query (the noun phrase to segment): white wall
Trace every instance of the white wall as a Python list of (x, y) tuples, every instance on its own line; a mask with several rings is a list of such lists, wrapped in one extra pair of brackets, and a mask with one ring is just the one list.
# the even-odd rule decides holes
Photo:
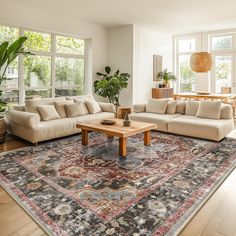
[(163, 68), (172, 69), (172, 36), (170, 35), (163, 34), (140, 27), (136, 25), (131, 25), (129, 26), (112, 27), (108, 29), (108, 51), (107, 49), (108, 57), (108, 65), (118, 69), (119, 67), (122, 72), (127, 72), (131, 74), (128, 89), (124, 90), (121, 95), (120, 104), (124, 106), (133, 105), (131, 104), (146, 102), (151, 96), (151, 89), (157, 85), (153, 81), (153, 54), (163, 55)]
[(131, 73), (130, 74), (131, 76), (129, 80), (128, 87), (129, 88), (125, 89), (121, 92), (120, 103), (123, 106), (127, 106), (132, 104), (133, 100), (133, 26), (131, 25), (126, 25), (128, 26), (124, 26), (114, 27), (108, 28), (108, 41), (107, 54), (108, 52), (107, 59), (108, 65), (115, 70), (119, 68), (121, 72)]
[(47, 12), (41, 12), (34, 8), (23, 6), (20, 1), (8, 1), (4, 0), (6, 1), (1, 1), (1, 5), (0, 24), (6, 24), (16, 26), (26, 27), (34, 29), (66, 34), (71, 35), (82, 38), (89, 39), (89, 44), (91, 48), (92, 52), (89, 59), (92, 61), (92, 67), (87, 71), (88, 79), (87, 93), (91, 93), (93, 89), (93, 81), (96, 77), (96, 72), (102, 70), (106, 64), (107, 60), (107, 32), (106, 28), (93, 24), (89, 24), (85, 22), (80, 22), (72, 20), (73, 19), (63, 18), (63, 15), (50, 14)]
[(156, 87), (156, 83), (153, 80), (153, 55), (163, 55), (163, 69), (167, 68), (168, 70), (172, 70), (172, 35), (163, 34), (143, 28), (144, 27), (134, 26), (134, 66), (133, 75), (134, 79), (133, 80), (133, 103), (139, 103), (146, 102), (151, 96), (151, 91), (153, 87)]

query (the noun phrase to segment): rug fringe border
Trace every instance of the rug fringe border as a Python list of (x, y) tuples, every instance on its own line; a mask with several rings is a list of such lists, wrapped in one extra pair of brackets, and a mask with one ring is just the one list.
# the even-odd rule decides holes
[(35, 223), (48, 235), (56, 236), (57, 235), (53, 233), (43, 221), (38, 218), (34, 213), (27, 209), (27, 206), (25, 206), (20, 198), (11, 190), (7, 187), (4, 183), (0, 182), (0, 185), (9, 195), (16, 203), (32, 220)]
[[(205, 196), (201, 201), (200, 199), (200, 204), (197, 206), (194, 205), (190, 208), (193, 208), (193, 212), (188, 214), (186, 214), (178, 221), (182, 221), (180, 222), (175, 224), (171, 230), (165, 235), (168, 236), (172, 236), (179, 235), (185, 229), (188, 224), (194, 217), (202, 208), (206, 203), (219, 188), (230, 174), (234, 171), (236, 167), (236, 163), (233, 163), (232, 166), (229, 171), (226, 172), (224, 177), (223, 178), (223, 179), (218, 180), (217, 183), (213, 184), (215, 185), (210, 193)], [(190, 209), (189, 209), (190, 211), (192, 210)]]

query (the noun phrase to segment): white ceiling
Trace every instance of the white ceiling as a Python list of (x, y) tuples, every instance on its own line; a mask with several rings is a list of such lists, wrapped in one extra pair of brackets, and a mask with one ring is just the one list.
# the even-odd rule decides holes
[(231, 28), (236, 28), (236, 0), (8, 0), (14, 3), (24, 5), (31, 8), (36, 8), (43, 12), (45, 11), (50, 13), (54, 16), (66, 17), (75, 20), (81, 20), (101, 25), (106, 27), (127, 24), (135, 24), (155, 30), (174, 34), (179, 33), (188, 33), (192, 32)]

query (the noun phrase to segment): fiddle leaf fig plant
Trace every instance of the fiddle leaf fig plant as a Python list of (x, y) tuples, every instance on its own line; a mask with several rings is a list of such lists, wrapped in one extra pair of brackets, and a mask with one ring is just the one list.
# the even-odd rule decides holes
[[(6, 41), (1, 44), (0, 47), (0, 86), (3, 81), (6, 80), (6, 73), (8, 68), (13, 61), (20, 55), (33, 55), (29, 52), (26, 52), (24, 49), (24, 44), (27, 39), (27, 37), (19, 37), (18, 39), (11, 44), (8, 44), (10, 43)], [(0, 113), (2, 113), (6, 111), (7, 107), (7, 105), (4, 101), (2, 97), (3, 96), (3, 92), (0, 88)]]
[(128, 86), (128, 79), (130, 78), (130, 74), (128, 73), (120, 73), (119, 69), (113, 74), (111, 74), (112, 69), (108, 66), (106, 66), (105, 69), (105, 73), (99, 72), (97, 72), (97, 76), (101, 78), (100, 80), (96, 80), (94, 83), (95, 93), (105, 98), (108, 98), (109, 102), (114, 104), (115, 105), (120, 106), (119, 102), (120, 92)]

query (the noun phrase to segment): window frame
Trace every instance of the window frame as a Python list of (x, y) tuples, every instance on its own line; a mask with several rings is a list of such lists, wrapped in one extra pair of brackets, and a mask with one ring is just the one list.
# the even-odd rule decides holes
[[(190, 55), (191, 57), (191, 54), (197, 51), (201, 48), (201, 35), (199, 34), (190, 34), (186, 35), (179, 35), (173, 36), (173, 70), (177, 78), (176, 84), (175, 85), (175, 89), (177, 92), (181, 92), (181, 83), (180, 72), (179, 67), (180, 69), (179, 60), (180, 56), (183, 55)], [(195, 39), (195, 51), (183, 52), (179, 52), (179, 41), (182, 40), (186, 40), (188, 39)], [(195, 90), (196, 88), (196, 82), (195, 84)]]
[[(51, 52), (46, 52), (31, 50), (29, 51), (38, 56), (44, 56), (51, 57), (51, 63), (50, 67), (51, 71), (51, 86), (41, 88), (39, 87), (26, 88), (24, 85), (24, 56), (20, 55), (18, 58), (18, 88), (9, 89), (1, 88), (4, 92), (13, 90), (18, 91), (19, 97), (19, 104), (23, 104), (25, 101), (25, 92), (34, 89), (46, 89), (51, 90), (51, 97), (54, 98), (55, 96), (55, 90), (58, 88), (55, 83), (56, 79), (55, 70), (56, 72), (55, 61), (56, 57), (79, 59), (84, 59), (84, 89), (83, 93), (85, 94), (88, 89), (87, 87), (89, 83), (88, 80), (88, 69), (89, 67), (88, 62), (89, 62), (88, 58), (89, 52), (88, 43), (89, 39), (81, 38), (77, 36), (63, 33), (54, 32), (43, 30), (34, 29), (26, 27), (17, 26), (4, 24), (0, 23), (1, 26), (11, 27), (19, 30), (19, 37), (24, 35), (24, 31), (30, 31), (39, 33), (48, 34), (51, 36)], [(63, 53), (56, 53), (56, 36), (70, 37), (84, 41), (84, 55), (79, 54)], [(77, 86), (66, 86), (67, 89), (72, 89)]]
[[(213, 60), (213, 64), (212, 69), (210, 72), (210, 85), (211, 91), (212, 93), (216, 93), (216, 77), (214, 69), (215, 69), (215, 58), (218, 56), (231, 56), (232, 58), (231, 64), (232, 68), (231, 75), (231, 87), (232, 91), (230, 92), (235, 93), (236, 91), (236, 30), (231, 30), (227, 31), (227, 30), (223, 32), (219, 31), (220, 32), (210, 32), (208, 35), (209, 40), (208, 41), (208, 48), (212, 55)], [(212, 38), (215, 37), (220, 37), (222, 36), (232, 36), (232, 48), (230, 49), (212, 50)]]

